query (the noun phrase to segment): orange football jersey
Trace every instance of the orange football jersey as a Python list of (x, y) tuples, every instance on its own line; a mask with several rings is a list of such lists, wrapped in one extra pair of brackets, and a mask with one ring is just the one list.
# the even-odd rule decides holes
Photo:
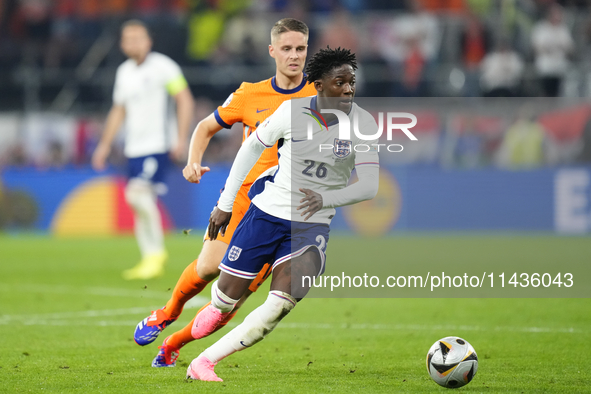
[[(313, 84), (308, 84), (305, 78), (299, 86), (291, 90), (282, 89), (277, 86), (274, 77), (263, 81), (255, 83), (243, 82), (239, 88), (229, 96), (225, 103), (214, 111), (215, 118), (222, 127), (229, 128), (235, 123), (243, 122), (243, 141), (268, 117), (285, 101), (291, 98), (297, 98), (315, 95), (316, 91)], [(278, 164), (277, 144), (271, 148), (266, 149), (248, 175), (243, 184), (248, 187), (267, 169)]]

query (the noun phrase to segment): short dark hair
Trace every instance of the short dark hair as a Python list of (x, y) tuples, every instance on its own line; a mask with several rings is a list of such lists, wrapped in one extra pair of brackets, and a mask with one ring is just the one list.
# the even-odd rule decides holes
[(341, 48), (331, 49), (328, 45), (326, 49), (321, 49), (315, 54), (311, 58), (305, 70), (307, 77), (308, 83), (312, 83), (317, 80), (321, 79), (328, 73), (334, 69), (342, 65), (347, 64), (351, 66), (355, 71), (357, 68), (356, 56), (348, 49)]
[(121, 26), (120, 32), (122, 33), (125, 28), (135, 26), (144, 28), (150, 38), (152, 38), (152, 35), (150, 30), (147, 24), (142, 21), (138, 19), (130, 19), (123, 23)]
[(309, 29), (307, 25), (303, 22), (296, 19), (290, 18), (285, 18), (276, 22), (271, 31), (271, 41), (272, 41), (281, 34), (290, 31), (299, 32), (303, 34), (308, 37), (309, 33)]

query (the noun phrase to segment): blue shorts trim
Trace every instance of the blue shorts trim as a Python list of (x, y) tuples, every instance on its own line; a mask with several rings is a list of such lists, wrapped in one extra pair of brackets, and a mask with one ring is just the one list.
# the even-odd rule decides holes
[(128, 169), (127, 174), (129, 179), (133, 178), (137, 178), (145, 180), (155, 184), (161, 183), (165, 183), (166, 174), (171, 166), (171, 162), (167, 153), (155, 154), (128, 159)]
[(320, 274), (324, 273), (325, 267), (325, 258), (326, 260), (325, 252), (320, 249), (317, 245), (308, 245), (303, 247), (299, 250), (295, 252), (285, 255), (279, 258), (274, 262), (272, 267), (273, 269), (277, 266), (284, 262), (296, 257), (303, 255), (308, 249), (312, 248), (316, 248), (321, 258), (321, 263)]
[(273, 262), (273, 268), (290, 259), (303, 255), (310, 247), (318, 250), (322, 262), (320, 273), (324, 272), (325, 260), (325, 252), (329, 236), (329, 225), (321, 223), (308, 223), (294, 222), (275, 217), (264, 212), (252, 203), (238, 226), (231, 240), (226, 253), (219, 267), (223, 271), (231, 275), (246, 279), (254, 279), (266, 263)]

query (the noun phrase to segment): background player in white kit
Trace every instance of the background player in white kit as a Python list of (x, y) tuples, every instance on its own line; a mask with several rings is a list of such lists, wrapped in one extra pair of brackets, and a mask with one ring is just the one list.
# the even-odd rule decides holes
[[(377, 124), (370, 114), (353, 103), (356, 64), (355, 55), (348, 50), (326, 48), (313, 56), (306, 69), (308, 81), (315, 84), (317, 96), (285, 101), (243, 144), (232, 167), (223, 193), (210, 218), (209, 235), (214, 240), (219, 230), (223, 233), (230, 220), (233, 202), (242, 182), (263, 151), (280, 140), (279, 165), (261, 176), (250, 189), (252, 202), (244, 218), (236, 230), (220, 267), (221, 273), (219, 280), (212, 285), (212, 303), (196, 316), (193, 327), (194, 337), (200, 338), (210, 334), (233, 308), (263, 265), (274, 260), (272, 281), (268, 298), (262, 305), (247, 316), (243, 322), (193, 360), (188, 369), (188, 377), (208, 381), (222, 381), (213, 370), (217, 362), (231, 354), (251, 346), (262, 340), (293, 308), (305, 295), (309, 289), (302, 286), (301, 276), (313, 277), (324, 272), (325, 254), (329, 233), (329, 224), (335, 213), (334, 207), (352, 204), (373, 198), (378, 191), (379, 169), (377, 146), (366, 152), (355, 152), (354, 145), (363, 144), (369, 146), (378, 142), (362, 140), (351, 132), (350, 140), (341, 139), (336, 115), (325, 113), (320, 126), (313, 129), (313, 139), (306, 139), (309, 114), (321, 114), (323, 109), (336, 109), (348, 115), (350, 125), (357, 117), (359, 128), (365, 135), (376, 135)], [(353, 168), (357, 170), (359, 182), (347, 186)], [(335, 146), (332, 150), (319, 150), (320, 144)]]
[[(151, 51), (152, 41), (146, 25), (138, 20), (131, 20), (124, 23), (121, 30), (121, 49), (128, 58), (117, 70), (113, 98), (113, 105), (107, 118), (104, 132), (92, 158), (92, 166), (97, 170), (105, 169), (113, 140), (125, 120), (126, 132), (124, 154), (129, 159), (128, 172), (129, 181), (125, 190), (125, 199), (134, 211), (135, 233), (142, 257), (138, 265), (123, 272), (124, 279), (147, 279), (161, 275), (167, 258), (164, 242), (161, 218), (157, 205), (157, 195), (166, 192), (166, 186), (163, 182), (166, 169), (170, 165), (169, 154), (176, 160), (181, 160), (186, 155), (189, 129), (192, 117), (193, 99), (179, 65), (165, 55)], [(177, 122), (168, 114), (172, 109), (170, 95), (176, 100)]]

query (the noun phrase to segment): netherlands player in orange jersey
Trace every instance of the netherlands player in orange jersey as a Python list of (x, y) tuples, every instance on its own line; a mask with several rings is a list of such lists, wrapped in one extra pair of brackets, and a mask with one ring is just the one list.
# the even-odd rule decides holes
[[(268, 52), (276, 61), (276, 76), (257, 83), (242, 83), (238, 89), (228, 97), (224, 104), (199, 123), (193, 134), (190, 145), (188, 162), (182, 173), (189, 182), (198, 183), (209, 168), (201, 165), (203, 154), (212, 136), (223, 128), (228, 128), (235, 123), (239, 122), (243, 123), (243, 141), (268, 117), (285, 101), (295, 97), (306, 97), (316, 94), (314, 86), (307, 83), (303, 70), (307, 53), (308, 27), (302, 22), (288, 17), (277, 22), (271, 30), (271, 44)], [(201, 254), (183, 272), (174, 289), (171, 297), (164, 308), (155, 311), (137, 325), (134, 338), (139, 345), (146, 345), (154, 341), (161, 331), (178, 318), (186, 302), (204, 289), (207, 284), (217, 278), (220, 272), (218, 267), (225, 253), (234, 231), (250, 205), (250, 200), (247, 195), (251, 185), (266, 170), (278, 164), (277, 144), (262, 155), (247, 177), (239, 191), (232, 213), (232, 219), (221, 235), (211, 241), (206, 234)], [(187, 326), (166, 338), (152, 364), (153, 367), (174, 367), (181, 347), (194, 339), (192, 332), (194, 319)], [(227, 318), (219, 324), (218, 329), (226, 325), (247, 297), (262, 284), (271, 271), (270, 266), (266, 265), (252, 282), (249, 290)]]

